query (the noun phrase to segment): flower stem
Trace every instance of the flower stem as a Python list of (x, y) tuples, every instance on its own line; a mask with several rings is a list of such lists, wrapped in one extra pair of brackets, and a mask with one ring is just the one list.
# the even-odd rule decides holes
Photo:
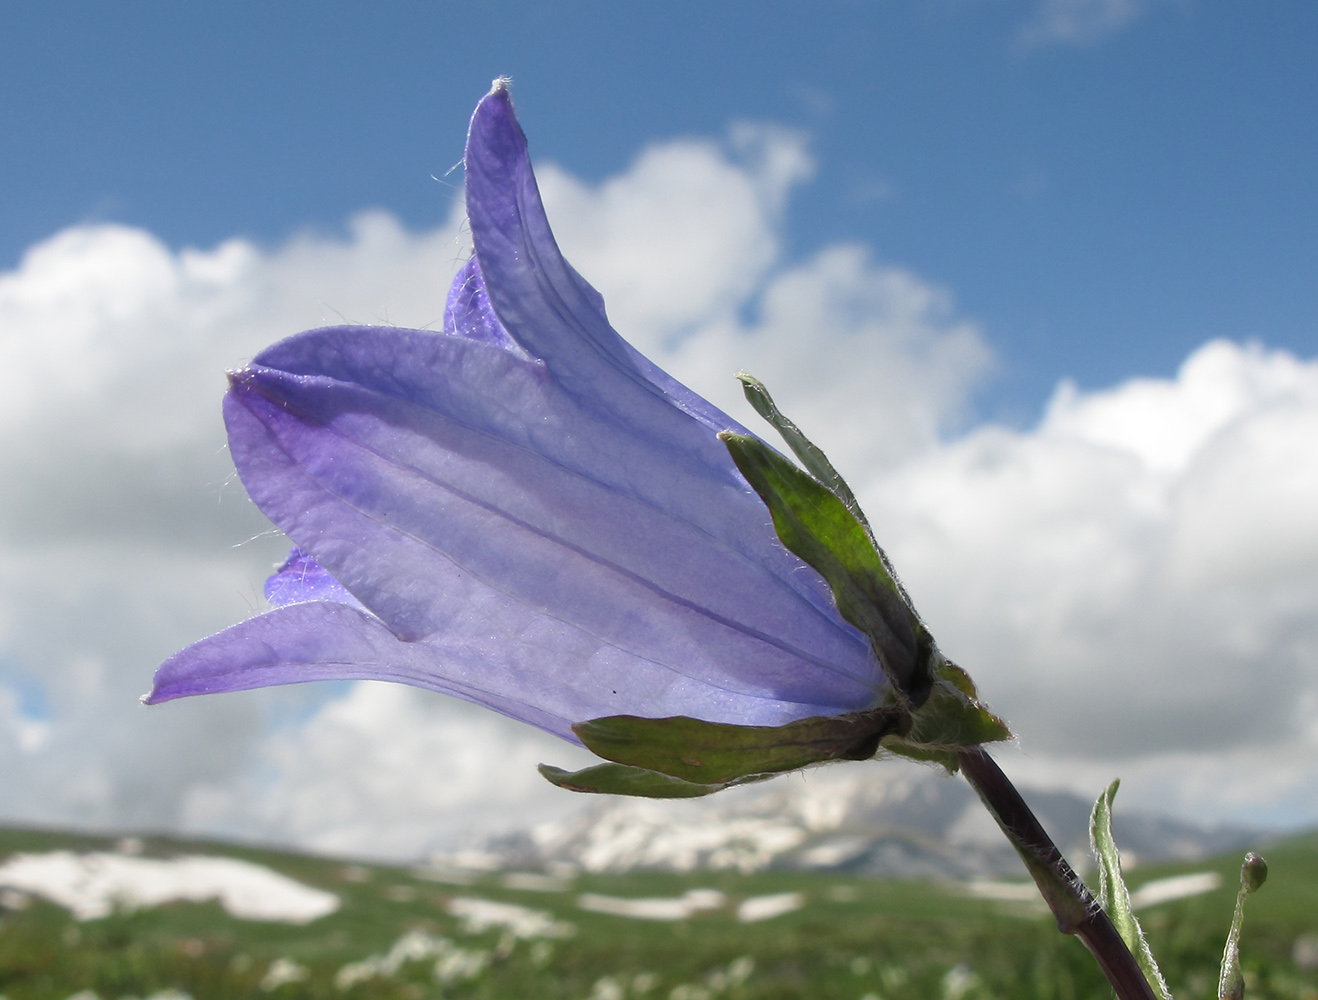
[(1060, 852), (1012, 783), (983, 749), (976, 747), (959, 752), (961, 770), (1025, 863), (1056, 919), (1060, 931), (1077, 936), (1093, 955), (1120, 1000), (1157, 1000), (1136, 960), (1106, 914)]

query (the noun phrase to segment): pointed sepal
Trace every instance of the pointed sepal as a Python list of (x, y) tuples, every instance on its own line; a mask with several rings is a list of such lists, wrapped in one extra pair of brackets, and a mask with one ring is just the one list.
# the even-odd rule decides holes
[(719, 435), (745, 478), (767, 506), (777, 534), (783, 545), (820, 573), (830, 587), (841, 616), (867, 635), (891, 685), (913, 706), (922, 703), (933, 681), (930, 665), (934, 644), (864, 527), (844, 502), (832, 491), (756, 437), (725, 431)]
[[(574, 772), (546, 764), (539, 765), (539, 772), (550, 782), (567, 790), (590, 793), (613, 794), (652, 798), (691, 798), (704, 796), (724, 789), (737, 782), (710, 783), (706, 784), (692, 782), (643, 768), (614, 763), (603, 763)], [(745, 777), (742, 781), (755, 780)]]
[(741, 382), (745, 397), (758, 414), (775, 428), (793, 453), (812, 476), (839, 498), (871, 537), (868, 522), (852, 491), (822, 451), (807, 438), (793, 422), (780, 411), (762, 382), (745, 372), (738, 372), (735, 377)]
[(992, 713), (978, 700), (977, 691), (969, 675), (957, 665), (939, 656), (933, 686), (928, 698), (913, 715), (908, 730), (883, 737), (881, 744), (885, 751), (918, 760), (939, 763), (951, 774), (959, 769), (958, 751), (973, 746), (1012, 739), (1012, 733), (1003, 720)]
[(633, 716), (606, 717), (573, 725), (574, 731), (591, 752), (616, 763), (639, 767), (698, 784), (728, 783), (748, 776), (786, 772), (826, 761), (866, 759), (873, 756), (883, 735), (902, 722), (901, 712), (890, 709), (876, 710), (810, 718), (775, 727), (722, 724), (684, 717), (652, 719)]

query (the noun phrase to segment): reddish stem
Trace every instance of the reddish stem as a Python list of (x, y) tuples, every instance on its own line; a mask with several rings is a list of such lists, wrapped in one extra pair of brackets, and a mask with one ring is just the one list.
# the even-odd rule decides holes
[(1158, 1000), (1135, 958), (1106, 914), (1060, 852), (1012, 783), (983, 749), (977, 747), (959, 752), (962, 773), (979, 795), (1029, 869), (1054, 915), (1060, 931), (1077, 936), (1093, 955), (1120, 1000)]

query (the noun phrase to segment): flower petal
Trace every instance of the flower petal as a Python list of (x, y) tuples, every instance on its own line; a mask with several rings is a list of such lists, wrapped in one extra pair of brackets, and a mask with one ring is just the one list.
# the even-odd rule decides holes
[[(835, 609), (806, 603), (787, 579), (643, 495), (657, 479), (702, 494), (728, 518), (749, 518), (753, 526), (771, 532), (763, 507), (744, 487), (686, 474), (662, 453), (639, 463), (629, 440), (568, 401), (541, 366), (479, 342), (392, 329), (336, 328), (299, 335), (265, 352), (235, 379), (225, 407), (233, 457), (255, 503), (404, 640), (480, 642), (488, 671), (514, 670), (522, 655), (533, 655), (544, 678), (578, 691), (576, 720), (607, 714), (689, 714), (718, 721), (774, 720), (867, 707), (882, 683), (860, 633), (838, 622)], [(617, 451), (639, 488), (622, 490), (555, 460), (607, 457)]]
[(330, 601), (352, 605), (365, 610), (360, 604), (333, 576), (299, 548), (294, 547), (286, 560), (266, 582), (264, 588), (264, 597), (274, 607), (282, 607), (291, 604), (312, 601)]
[(484, 705), (578, 743), (567, 720), (514, 694), (501, 696), (444, 676), (431, 667), (436, 652), (426, 644), (400, 642), (380, 621), (357, 608), (327, 600), (290, 605), (250, 619), (205, 639), (168, 658), (156, 672), (152, 691), (142, 700), (147, 704), (156, 704), (182, 697), (320, 680), (369, 679), (401, 682), (451, 695)]
[[(748, 433), (740, 424), (650, 362), (614, 331), (605, 317), (602, 297), (564, 259), (551, 232), (532, 169), (525, 137), (516, 119), (505, 81), (496, 81), (493, 91), (480, 102), (471, 121), (465, 159), (466, 195), (473, 240), (494, 308), (508, 333), (531, 355), (544, 361), (567, 390), (588, 398), (643, 431), (671, 427), (679, 411), (694, 417), (709, 430)], [(665, 420), (661, 410), (672, 411)]]
[[(556, 383), (580, 410), (613, 427), (615, 437), (660, 475), (643, 476), (654, 489), (646, 498), (703, 528), (788, 580), (801, 596), (845, 627), (821, 578), (782, 548), (769, 522), (728, 455), (710, 432), (729, 430), (750, 434), (738, 422), (675, 380), (631, 347), (608, 324), (601, 297), (563, 258), (552, 235), (531, 167), (525, 138), (517, 122), (505, 84), (497, 81), (494, 90), (478, 105), (471, 122), (465, 161), (468, 211), (482, 279), (503, 327), (531, 356), (543, 362)], [(589, 474), (628, 489), (638, 481), (638, 461), (627, 461), (614, 450), (590, 462)], [(731, 509), (705, 492), (691, 491), (690, 476), (732, 486), (747, 496), (755, 516)], [(665, 489), (669, 469), (680, 468), (671, 488)], [(553, 448), (553, 442), (541, 438), (535, 446)]]
[(451, 286), (446, 305), (444, 327), (444, 332), (505, 348), (523, 357), (528, 357), (506, 331), (491, 306), (477, 259), (474, 255), (460, 269)]

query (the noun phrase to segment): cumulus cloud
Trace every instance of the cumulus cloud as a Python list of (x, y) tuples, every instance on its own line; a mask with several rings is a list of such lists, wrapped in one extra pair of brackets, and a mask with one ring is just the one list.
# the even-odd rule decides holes
[(782, 214), (792, 187), (809, 178), (815, 169), (803, 135), (780, 127), (746, 124), (735, 126), (726, 144), (688, 139), (646, 148), (626, 173), (596, 186), (587, 185), (551, 165), (539, 171), (540, 185), (561, 245), (581, 272), (606, 293), (610, 318), (639, 348), (654, 353), (714, 317), (736, 311), (748, 301), (780, 256)]
[(628, 339), (695, 389), (733, 414), (747, 414), (734, 373), (745, 368), (765, 382), (781, 405), (842, 460), (843, 471), (885, 465), (932, 444), (961, 418), (971, 391), (992, 367), (991, 353), (976, 325), (956, 314), (951, 294), (903, 268), (879, 263), (865, 246), (836, 244), (788, 267), (781, 261), (782, 213), (792, 187), (814, 174), (802, 135), (779, 128), (744, 124), (734, 128), (725, 152), (711, 143), (677, 142), (647, 150), (628, 173), (592, 189), (555, 170), (543, 171), (542, 186), (561, 246), (577, 267), (605, 293), (610, 318)]
[[(1098, 393), (1062, 386), (1036, 429), (963, 428), (968, 398), (993, 365), (984, 337), (945, 290), (857, 245), (828, 246), (803, 259), (783, 259), (783, 207), (814, 167), (802, 136), (775, 127), (742, 125), (720, 142), (687, 140), (649, 147), (624, 174), (593, 185), (543, 165), (544, 195), (566, 254), (605, 294), (614, 323), (652, 357), (746, 422), (755, 423), (731, 373), (752, 370), (853, 481), (936, 631), (1023, 734), (1024, 770), (1048, 782), (1106, 780), (1109, 763), (1202, 813), (1214, 781), (1258, 767), (1268, 780), (1234, 780), (1235, 808), (1313, 801), (1315, 778), (1302, 709), (1315, 698), (1314, 510), (1315, 365), (1263, 349), (1216, 342), (1195, 353), (1175, 379), (1134, 381)], [(449, 279), (466, 253), (459, 205), (447, 225), (417, 234), (380, 211), (359, 214), (340, 235), (306, 232), (273, 249), (234, 239), (211, 249), (171, 249), (144, 231), (109, 225), (71, 228), (34, 247), (0, 282), (0, 363), (10, 375), (0, 412), (0, 768), (0, 817), (42, 822), (168, 828), (298, 843), (329, 851), (402, 858), (470, 832), (522, 824), (578, 805), (534, 774), (535, 761), (579, 765), (573, 749), (501, 718), (431, 694), (380, 685), (303, 686), (142, 708), (135, 703), (158, 661), (193, 639), (259, 611), (261, 582), (286, 549), (233, 480), (218, 412), (224, 371), (288, 332), (340, 321), (438, 327)]]
[(1240, 819), (1290, 796), (1293, 820), (1318, 818), (1311, 799), (1293, 793), (1314, 787), (1318, 677), (1318, 393), (1318, 363), (1252, 345), (1213, 341), (1193, 352), (1173, 379), (1133, 379), (1112, 389), (1088, 393), (1060, 384), (1039, 426), (1024, 432), (989, 426), (930, 450), (902, 468), (867, 483), (862, 497), (921, 608), (950, 654), (963, 660), (1022, 735), (1022, 746), (1047, 778), (1134, 768), (1159, 795), (1148, 800), (1198, 813), (1223, 815), (1222, 789), (1208, 775), (1253, 773), (1249, 781), (1236, 781), (1231, 810)]

